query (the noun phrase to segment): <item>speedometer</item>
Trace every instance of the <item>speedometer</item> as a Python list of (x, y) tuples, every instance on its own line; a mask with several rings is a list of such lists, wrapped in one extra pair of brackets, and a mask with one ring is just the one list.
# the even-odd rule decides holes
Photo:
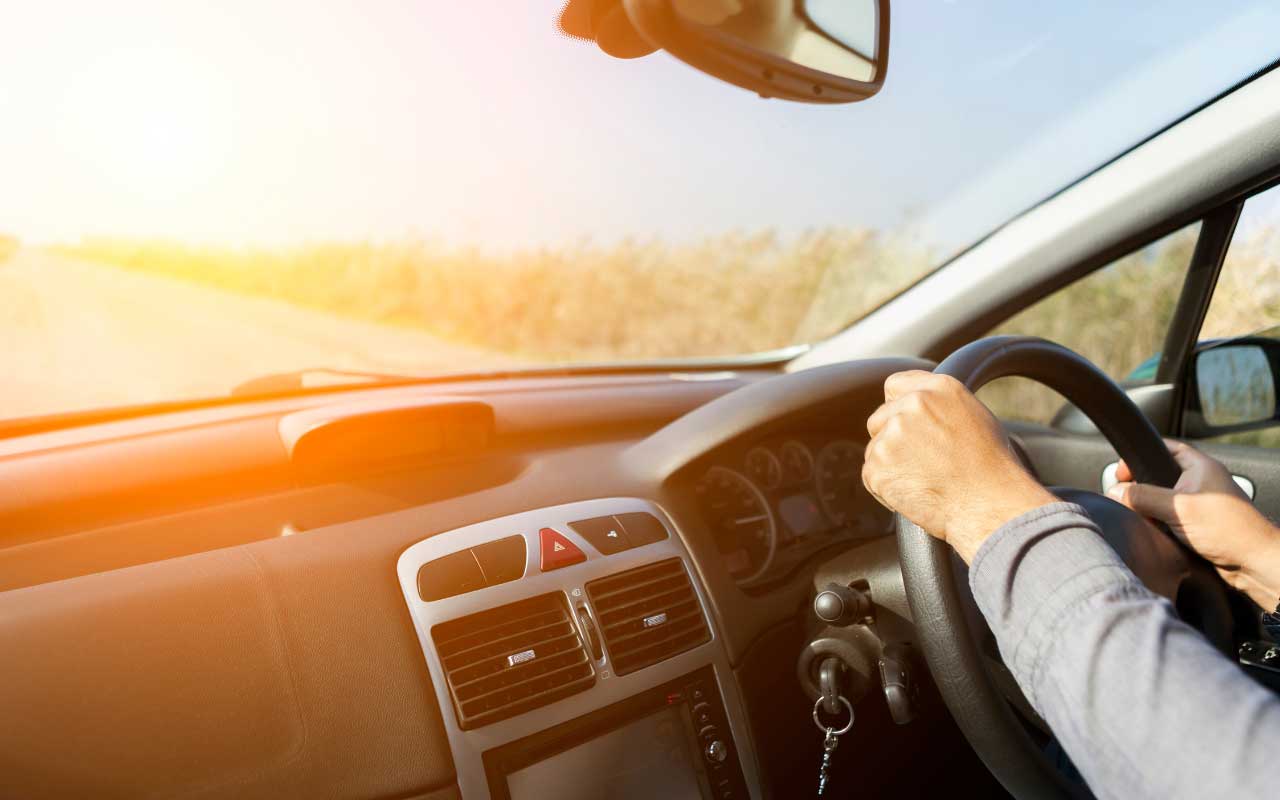
[(777, 531), (775, 518), (766, 498), (759, 488), (742, 474), (724, 467), (712, 467), (697, 484), (696, 490), (705, 518), (713, 530), (718, 548), (731, 575), (739, 583), (751, 582), (766, 573), (773, 561), (777, 546)]

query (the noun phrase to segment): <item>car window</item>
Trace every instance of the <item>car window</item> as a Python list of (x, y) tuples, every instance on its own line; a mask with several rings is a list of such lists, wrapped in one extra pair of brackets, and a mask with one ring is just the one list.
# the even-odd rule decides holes
[[(1260, 403), (1265, 405), (1268, 391), (1274, 408), (1274, 384), (1260, 379), (1268, 371), (1260, 346), (1264, 340), (1280, 340), (1280, 186), (1251, 197), (1245, 203), (1228, 251), (1199, 336), (1201, 346), (1213, 348), (1200, 358), (1200, 387), (1207, 392), (1211, 383), (1216, 393), (1229, 399), (1222, 409), (1223, 420), (1206, 420), (1214, 424), (1254, 419)], [(1280, 427), (1270, 425), (1262, 428), (1207, 438), (1231, 443), (1280, 448)], [(1251, 369), (1260, 361), (1263, 369)]]
[[(1054, 341), (1088, 358), (1111, 377), (1128, 386), (1153, 382), (1164, 340), (1200, 229), (1198, 221), (1124, 256), (1030, 306), (988, 333), (1035, 336)], [(1048, 424), (1066, 401), (1060, 395), (1032, 381), (1020, 378), (1007, 378), (993, 382), (979, 391), (979, 396), (1000, 418)]]

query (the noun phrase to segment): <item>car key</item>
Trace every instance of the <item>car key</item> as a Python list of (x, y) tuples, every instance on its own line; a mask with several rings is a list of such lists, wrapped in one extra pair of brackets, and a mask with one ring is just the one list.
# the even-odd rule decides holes
[(844, 696), (838, 695), (837, 699), (849, 713), (849, 721), (843, 728), (837, 729), (832, 726), (824, 725), (818, 714), (825, 698), (819, 697), (813, 708), (813, 719), (819, 730), (824, 732), (822, 761), (819, 770), (817, 796), (822, 797), (829, 781), (832, 756), (838, 745), (840, 736), (844, 735), (852, 728), (854, 721), (854, 712), (851, 704)]

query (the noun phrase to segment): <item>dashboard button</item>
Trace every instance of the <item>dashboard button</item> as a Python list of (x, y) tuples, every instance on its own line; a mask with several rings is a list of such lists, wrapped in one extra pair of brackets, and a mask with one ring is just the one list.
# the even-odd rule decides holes
[(471, 550), (463, 550), (423, 564), (418, 571), (417, 582), (419, 593), (424, 601), (431, 601), (453, 596), (482, 588), (486, 585), (484, 576), (478, 563)]
[(615, 517), (622, 525), (633, 547), (645, 545), (664, 540), (668, 538), (668, 533), (664, 525), (655, 517), (648, 513), (636, 512), (616, 515)]
[(630, 548), (632, 545), (624, 528), (613, 516), (606, 516), (571, 522), (570, 526), (600, 552), (605, 555), (613, 554)]
[(515, 580), (523, 576), (526, 562), (526, 549), (524, 536), (515, 535), (473, 547), (472, 550), (485, 578), (487, 585), (491, 586)]
[(586, 556), (579, 547), (567, 539), (563, 534), (550, 528), (543, 528), (539, 531), (540, 541), (540, 568), (544, 572), (565, 567), (585, 561)]
[(703, 703), (694, 706), (692, 710), (694, 724), (700, 727), (713, 725), (714, 721), (709, 704)]

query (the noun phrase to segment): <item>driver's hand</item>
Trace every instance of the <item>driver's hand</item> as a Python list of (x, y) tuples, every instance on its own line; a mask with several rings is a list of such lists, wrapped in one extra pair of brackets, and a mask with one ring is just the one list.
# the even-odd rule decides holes
[(883, 505), (900, 513), (933, 536), (950, 543), (968, 564), (984, 540), (1000, 526), (1025, 512), (1058, 500), (1025, 471), (1012, 451), (999, 422), (975, 396), (954, 378), (921, 371), (908, 371), (891, 375), (884, 384), (885, 403), (869, 417), (867, 426), (872, 438), (866, 449), (862, 482)]
[(1173, 489), (1133, 482), (1133, 475), (1127, 464), (1120, 462), (1117, 472), (1118, 483), (1107, 492), (1113, 499), (1146, 516), (1166, 523), (1172, 532), (1212, 563), (1228, 585), (1248, 594), (1253, 601), (1267, 610), (1274, 608), (1280, 598), (1280, 531), (1256, 509), (1234, 481), (1225, 466), (1187, 444), (1166, 439), (1170, 453), (1183, 471)]

